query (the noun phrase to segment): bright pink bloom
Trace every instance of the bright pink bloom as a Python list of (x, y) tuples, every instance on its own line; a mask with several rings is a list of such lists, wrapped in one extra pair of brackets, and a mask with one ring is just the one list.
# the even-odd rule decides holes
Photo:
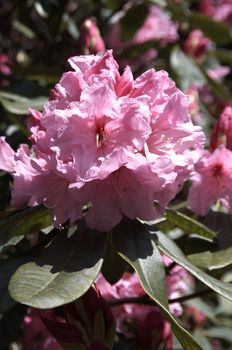
[(206, 215), (211, 206), (220, 200), (220, 202), (227, 212), (232, 213), (232, 152), (224, 147), (224, 145), (221, 145), (212, 153), (205, 151), (196, 166), (196, 172), (192, 178), (192, 185), (189, 193), (188, 204), (191, 210), (196, 213), (202, 215)]
[(231, 25), (232, 21), (232, 4), (231, 0), (216, 0), (218, 1), (210, 0), (204, 0), (200, 1), (200, 10), (206, 14), (207, 15), (212, 16), (215, 20), (220, 21), (224, 21)]
[[(158, 214), (162, 213), (165, 207), (180, 189), (184, 181), (188, 179), (199, 156), (199, 151), (204, 141), (204, 136), (199, 126), (193, 126), (188, 111), (187, 99), (176, 87), (165, 71), (149, 70), (134, 80), (129, 66), (120, 76), (117, 64), (109, 50), (105, 55), (72, 57), (69, 61), (74, 71), (65, 73), (56, 87), (56, 99), (48, 102), (43, 113), (33, 112), (33, 117), (30, 123), (31, 139), (34, 144), (31, 151), (25, 144), (12, 156), (9, 168), (14, 177), (12, 204), (17, 207), (32, 206), (43, 203), (52, 209), (55, 225), (61, 228), (63, 223), (70, 219), (71, 223), (82, 217), (82, 207), (91, 202), (91, 207), (85, 217), (89, 226), (106, 232), (119, 223), (123, 215), (133, 219), (137, 217), (146, 220), (154, 219)], [(7, 169), (4, 161), (1, 167)], [(6, 148), (5, 144), (0, 152)], [(152, 205), (155, 200), (157, 205)]]
[(213, 130), (210, 141), (210, 150), (214, 150), (221, 144), (225, 145), (224, 146), (232, 151), (232, 106), (226, 106), (223, 111), (220, 117)]
[(201, 57), (205, 55), (206, 50), (212, 46), (211, 40), (204, 36), (203, 32), (198, 29), (194, 29), (189, 35), (184, 44), (184, 49), (186, 53), (195, 58), (198, 59), (203, 58)]
[(84, 54), (93, 54), (102, 53), (106, 51), (105, 45), (95, 21), (93, 18), (89, 18), (84, 21), (81, 26), (80, 31), (80, 37), (78, 43), (78, 47), (80, 52)]

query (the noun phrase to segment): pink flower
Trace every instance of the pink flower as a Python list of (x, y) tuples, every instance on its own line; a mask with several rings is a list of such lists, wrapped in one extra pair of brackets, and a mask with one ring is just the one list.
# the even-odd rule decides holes
[(35, 309), (29, 308), (24, 318), (22, 326), (22, 342), (23, 350), (62, 350), (61, 346), (57, 343), (55, 339), (51, 336), (45, 327), (40, 317), (39, 312)]
[(80, 33), (80, 37), (78, 42), (78, 46), (81, 53), (88, 54), (93, 54), (102, 53), (106, 51), (105, 45), (95, 21), (91, 18), (89, 18), (84, 21), (81, 26)]
[[(56, 227), (62, 228), (62, 224), (69, 219), (71, 223), (82, 217), (82, 207), (87, 204), (92, 204), (85, 217), (88, 224), (91, 228), (108, 231), (118, 224), (124, 215), (132, 219), (138, 217), (144, 220), (153, 219), (163, 212), (164, 208), (180, 189), (184, 181), (188, 179), (199, 156), (199, 151), (205, 139), (200, 127), (193, 125), (189, 116), (187, 99), (176, 87), (165, 71), (149, 70), (134, 80), (129, 66), (120, 76), (117, 64), (109, 50), (105, 55), (72, 57), (69, 61), (74, 71), (65, 73), (56, 87), (56, 99), (48, 101), (42, 114), (34, 112), (30, 123), (31, 139), (34, 144), (31, 150), (25, 145), (21, 146), (17, 152), (10, 151), (11, 159), (6, 156), (0, 166), (4, 169), (8, 168), (14, 177), (12, 204), (17, 207), (32, 206), (42, 203), (51, 208)], [(9, 152), (5, 144), (1, 147), (0, 152)]]
[(0, 137), (0, 169), (9, 172), (13, 172), (14, 170), (13, 164), (12, 161), (15, 152), (14, 151), (5, 140), (5, 137)]
[[(172, 300), (191, 293), (194, 286), (194, 281), (192, 277), (185, 269), (180, 266), (175, 264), (176, 265), (172, 266), (173, 261), (168, 257), (163, 255), (163, 259), (165, 266), (169, 267), (170, 269), (166, 279), (167, 289), (167, 294), (169, 299)], [(170, 310), (175, 317), (179, 316), (183, 313), (183, 309), (180, 303), (176, 302), (174, 303), (170, 303), (169, 306)]]
[(188, 200), (188, 204), (191, 210), (196, 213), (202, 215), (206, 215), (211, 206), (220, 200), (220, 202), (227, 212), (232, 213), (232, 152), (224, 147), (224, 145), (221, 145), (212, 153), (205, 151), (196, 166), (196, 172), (192, 178), (192, 185), (190, 189)]
[(220, 144), (223, 144), (224, 146), (232, 151), (232, 106), (226, 106), (223, 111), (220, 117), (213, 130), (210, 141), (210, 148), (212, 151), (216, 149)]
[(207, 49), (211, 47), (212, 45), (211, 40), (210, 40), (206, 37), (204, 35), (201, 30), (197, 29), (194, 29), (189, 35), (184, 44), (184, 48), (187, 54), (197, 59), (201, 59), (204, 55)]
[(11, 70), (9, 66), (11, 63), (11, 61), (8, 55), (4, 54), (0, 54), (0, 73), (6, 76), (10, 75), (11, 74)]
[[(163, 317), (158, 307), (135, 303), (122, 303), (121, 305), (112, 307), (112, 311), (116, 322), (116, 328), (119, 333), (123, 333), (126, 337), (135, 338), (137, 343), (136, 345), (143, 350), (152, 349), (157, 349), (161, 346), (165, 346), (165, 350), (171, 350), (172, 348), (173, 338), (170, 325)], [(123, 277), (114, 285), (112, 286), (100, 275), (97, 280), (96, 283), (102, 294), (106, 300), (115, 300), (127, 298), (143, 296), (145, 293), (135, 273), (124, 273)]]
[(231, 25), (232, 21), (232, 4), (231, 0), (220, 0), (216, 1), (212, 0), (202, 0), (200, 3), (200, 10), (206, 14), (213, 17), (215, 20), (220, 21), (224, 21)]
[(145, 42), (157, 40), (163, 45), (168, 43), (175, 42), (178, 38), (177, 29), (177, 25), (172, 22), (166, 12), (157, 6), (153, 5), (149, 7), (149, 12), (142, 26), (138, 29), (133, 38), (128, 41), (120, 41), (120, 26), (118, 22), (126, 13), (122, 12), (117, 15), (117, 22), (113, 26), (112, 30), (109, 35), (107, 39), (106, 39), (110, 47), (115, 48), (125, 48), (131, 46), (145, 43)]
[(230, 67), (226, 66), (219, 66), (213, 69), (208, 69), (207, 72), (210, 78), (216, 80), (220, 80), (226, 76), (230, 73)]

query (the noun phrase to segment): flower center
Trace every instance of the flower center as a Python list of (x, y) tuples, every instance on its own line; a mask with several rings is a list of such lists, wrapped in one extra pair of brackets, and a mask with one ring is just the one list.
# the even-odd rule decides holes
[(213, 168), (213, 177), (217, 177), (221, 176), (222, 171), (223, 167), (222, 164), (216, 164)]
[(101, 147), (105, 139), (105, 136), (104, 127), (98, 127), (96, 131), (96, 142), (97, 148)]

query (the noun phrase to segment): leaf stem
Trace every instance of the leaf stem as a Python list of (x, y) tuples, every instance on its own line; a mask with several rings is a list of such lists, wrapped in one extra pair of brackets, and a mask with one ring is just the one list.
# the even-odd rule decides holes
[[(153, 305), (156, 303), (150, 299), (149, 296), (144, 294), (144, 295), (137, 297), (130, 297), (113, 300), (109, 300), (108, 303), (111, 307), (114, 307), (123, 304), (136, 304)], [(185, 301), (203, 296), (208, 294), (214, 292), (213, 290), (209, 289), (204, 289), (204, 290), (173, 299), (169, 299), (168, 302), (169, 304), (176, 303), (180, 303)]]

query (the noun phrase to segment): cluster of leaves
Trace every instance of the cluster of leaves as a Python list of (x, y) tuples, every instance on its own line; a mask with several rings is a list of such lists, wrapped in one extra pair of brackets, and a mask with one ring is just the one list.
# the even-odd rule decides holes
[[(58, 307), (75, 300), (83, 295), (93, 283), (100, 271), (111, 284), (115, 283), (122, 276), (123, 272), (131, 268), (135, 270), (145, 291), (160, 308), (170, 323), (177, 339), (174, 349), (199, 350), (213, 350), (212, 338), (220, 339), (224, 349), (231, 349), (231, 306), (224, 298), (232, 301), (232, 285), (228, 283), (231, 277), (230, 266), (232, 262), (231, 219), (229, 215), (219, 212), (210, 212), (203, 222), (199, 222), (186, 208), (185, 203), (187, 187), (183, 189), (162, 218), (152, 223), (147, 223), (125, 219), (109, 234), (92, 231), (81, 221), (75, 226), (59, 232), (53, 228), (49, 211), (43, 206), (17, 211), (10, 209), (10, 193), (11, 177), (2, 172), (0, 176), (1, 205), (0, 220), (0, 345), (1, 350), (7, 350), (11, 342), (19, 339), (21, 323), (26, 309), (22, 304), (43, 309)], [(86, 18), (95, 17), (103, 37), (108, 33), (111, 17), (125, 6), (125, 1), (100, 0), (102, 1), (86, 0), (78, 1), (72, 0), (11, 1), (0, 1), (1, 50), (10, 56), (12, 73), (0, 90), (0, 105), (1, 113), (0, 132), (7, 137), (12, 146), (16, 147), (22, 142), (27, 143), (26, 119), (29, 107), (41, 110), (48, 97), (50, 90), (66, 68), (65, 63), (68, 57), (79, 53), (77, 44), (81, 23)], [(192, 84), (205, 84), (209, 86), (214, 97), (222, 104), (231, 99), (229, 79), (222, 81), (214, 80), (207, 74), (207, 68), (225, 63), (232, 67), (232, 53), (229, 48), (232, 38), (230, 26), (198, 13), (198, 2), (189, 0), (178, 3), (177, 1), (153, 0), (132, 7), (120, 23), (122, 40), (130, 39), (144, 20), (150, 3), (165, 7), (179, 24), (180, 40), (176, 43), (161, 47), (155, 41), (121, 50), (120, 58), (134, 59), (150, 48), (157, 48), (158, 56), (153, 64), (156, 69), (166, 69), (182, 89), (186, 89)], [(160, 254), (165, 254), (196, 277), (197, 292), (190, 298), (183, 299), (185, 305), (197, 306), (204, 312), (208, 319), (203, 329), (191, 329), (184, 319), (177, 321), (169, 311), (165, 288), (165, 271)], [(200, 63), (184, 53), (182, 45), (190, 31), (195, 28), (199, 28), (214, 42), (213, 46), (207, 53), (207, 59), (205, 64)], [(219, 115), (215, 105), (201, 105), (204, 128), (208, 134)], [(138, 74), (147, 67), (145, 63), (133, 73)], [(183, 326), (194, 332), (194, 337)]]

